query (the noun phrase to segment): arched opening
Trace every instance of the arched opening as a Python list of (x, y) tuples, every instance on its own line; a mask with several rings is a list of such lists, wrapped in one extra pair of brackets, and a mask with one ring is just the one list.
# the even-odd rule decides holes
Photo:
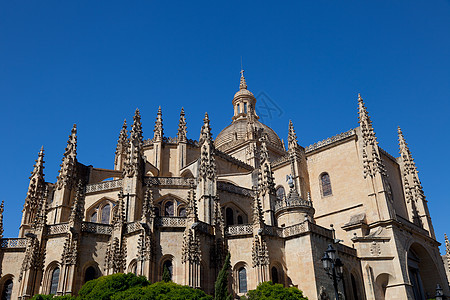
[(239, 293), (246, 293), (247, 291), (247, 280), (246, 269), (243, 267), (241, 267), (238, 271), (238, 287)]
[(277, 188), (276, 193), (276, 197), (278, 201), (282, 201), (285, 200), (286, 196), (285, 190), (284, 187), (281, 186)]
[(128, 270), (128, 272), (135, 274), (133, 275), (138, 275), (137, 272), (137, 262), (138, 261), (134, 260), (130, 263)]
[(178, 216), (182, 217), (186, 217), (186, 209), (185, 207), (181, 207), (179, 210)]
[(238, 215), (237, 219), (237, 223), (239, 224), (243, 224), (244, 223), (243, 218), (241, 215)]
[(353, 298), (354, 300), (358, 300), (359, 299), (358, 296), (358, 292), (357, 287), (356, 280), (353, 274), (351, 274), (351, 280), (352, 290)]
[(2, 297), (0, 298), (3, 300), (10, 300), (11, 298), (12, 291), (13, 287), (13, 283), (12, 279), (9, 279), (5, 281), (3, 285)]
[(110, 220), (110, 216), (111, 206), (108, 204), (107, 204), (102, 208), (101, 213), (101, 223), (105, 224), (109, 224)]
[(332, 191), (330, 177), (328, 173), (322, 173), (320, 177), (321, 184), (322, 196), (324, 197), (332, 195)]
[(273, 284), (274, 283), (279, 283), (278, 271), (276, 267), (274, 267), (276, 266), (272, 267), (271, 272), (271, 276)]
[(173, 265), (171, 260), (166, 260), (163, 264), (162, 272), (164, 272), (164, 269), (168, 268), (166, 269), (169, 271), (170, 279), (171, 281), (173, 278)]
[(165, 204), (164, 210), (165, 212), (165, 216), (172, 217), (174, 216), (174, 203), (171, 201), (167, 201)]
[(92, 222), (96, 223), (97, 221), (97, 212), (93, 212), (95, 213), (92, 213), (90, 220), (90, 222)]
[(97, 273), (94, 267), (92, 266), (91, 266), (86, 269), (84, 278), (84, 282), (88, 282), (89, 281), (97, 278)]
[(58, 267), (54, 269), (51, 276), (50, 289), (50, 294), (51, 294), (55, 295), (56, 293), (57, 292), (59, 279), (60, 271), (59, 267)]
[(234, 225), (234, 216), (233, 209), (229, 207), (227, 208), (226, 209), (226, 224), (227, 226)]

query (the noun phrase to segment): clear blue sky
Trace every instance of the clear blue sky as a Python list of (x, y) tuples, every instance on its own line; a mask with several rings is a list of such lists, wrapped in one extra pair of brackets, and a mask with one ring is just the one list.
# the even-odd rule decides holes
[(256, 95), (263, 91), (272, 100), (270, 107), (279, 109), (275, 114), (263, 120), (286, 140), (289, 119), (293, 120), (301, 146), (305, 146), (357, 126), (357, 92), (362, 93), (371, 116), (380, 145), (394, 156), (398, 156), (396, 126), (401, 125), (415, 159), (428, 201), (438, 240), (442, 242), (444, 232), (449, 233), (450, 197), (448, 193), (450, 108), (450, 0), (422, 1), (405, 0), (393, 1), (331, 1), (267, 1), (181, 2), (146, 1), (1, 1), (0, 6), (0, 97), (1, 101), (0, 198), (5, 200), (5, 236), (13, 237), (17, 235), (30, 172), (42, 144), (45, 148), (46, 180), (54, 183), (72, 123), (78, 124), (78, 157), (80, 162), (102, 168), (112, 168), (117, 137), (124, 118), (130, 120), (136, 107), (141, 109), (145, 138), (152, 137), (157, 107), (162, 105), (165, 136), (175, 136), (180, 110), (183, 105), (187, 115), (189, 138), (198, 139), (204, 111), (209, 111), (214, 135), (231, 122), (232, 109), (231, 100), (238, 87), (241, 55), (249, 88)]

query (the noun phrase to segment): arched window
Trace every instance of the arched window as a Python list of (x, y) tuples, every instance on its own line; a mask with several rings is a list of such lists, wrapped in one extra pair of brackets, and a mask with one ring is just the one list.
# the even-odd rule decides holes
[(168, 201), (167, 203), (166, 201), (165, 208), (165, 216), (173, 217), (174, 215), (174, 203), (172, 201)]
[(133, 260), (129, 267), (129, 272), (133, 273), (134, 275), (138, 275), (137, 272), (137, 263), (134, 259), (134, 262)]
[(186, 209), (185, 207), (181, 207), (179, 210), (179, 216), (182, 217), (186, 217)]
[(275, 283), (279, 283), (278, 275), (278, 271), (276, 267), (272, 267), (271, 272), (272, 278), (272, 282)]
[(91, 266), (87, 268), (85, 272), (84, 282), (90, 281), (91, 280), (96, 279), (96, 271), (94, 267), (92, 266)]
[(244, 113), (247, 113), (247, 102), (244, 102)]
[(243, 217), (240, 215), (238, 215), (237, 220), (238, 225), (239, 224), (243, 224), (244, 222), (243, 221)]
[(226, 224), (227, 226), (234, 225), (234, 217), (232, 208), (228, 207), (227, 209), (226, 207)]
[(1, 299), (4, 300), (10, 300), (11, 298), (12, 291), (13, 287), (13, 283), (12, 279), (9, 279), (5, 281), (4, 285)]
[(238, 271), (239, 289), (239, 293), (246, 293), (247, 291), (247, 282), (246, 269), (243, 267), (241, 267)]
[(286, 196), (284, 187), (281, 186), (277, 188), (276, 193), (276, 197), (278, 201), (280, 201), (285, 200)]
[(97, 212), (94, 212), (91, 216), (90, 221), (96, 223), (97, 221)]
[(105, 224), (109, 224), (110, 218), (111, 205), (107, 204), (102, 208), (101, 213), (101, 223)]
[(171, 260), (166, 260), (163, 265), (163, 271), (164, 273), (164, 269), (167, 268), (167, 271), (168, 269), (170, 276), (171, 281), (173, 277), (173, 265)]
[(352, 288), (353, 296), (354, 300), (358, 300), (359, 299), (358, 296), (357, 287), (355, 278), (353, 274), (351, 274), (351, 278)]
[(322, 196), (328, 196), (332, 195), (332, 191), (330, 177), (328, 173), (323, 173), (320, 177), (321, 182)]
[(60, 269), (58, 267), (54, 269), (51, 276), (50, 290), (50, 294), (51, 294), (55, 295), (57, 291), (58, 287), (59, 277), (60, 273)]

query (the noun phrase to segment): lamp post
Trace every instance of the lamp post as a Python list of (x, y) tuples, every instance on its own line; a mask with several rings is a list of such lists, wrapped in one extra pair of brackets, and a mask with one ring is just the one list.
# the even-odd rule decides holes
[(323, 266), (327, 274), (333, 281), (333, 285), (335, 293), (335, 300), (339, 300), (338, 287), (338, 283), (343, 277), (343, 264), (340, 258), (336, 256), (336, 251), (330, 243), (326, 250), (322, 259)]
[(438, 300), (443, 300), (443, 290), (439, 284), (437, 284), (436, 291), (435, 299)]

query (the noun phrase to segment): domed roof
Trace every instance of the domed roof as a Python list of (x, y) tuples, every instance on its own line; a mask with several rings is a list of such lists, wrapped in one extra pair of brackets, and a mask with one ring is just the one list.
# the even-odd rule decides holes
[[(248, 123), (246, 119), (240, 119), (242, 120), (237, 120), (222, 130), (217, 136), (214, 142), (216, 148), (220, 150), (224, 150), (229, 145), (236, 145), (247, 140), (247, 131)], [(267, 134), (267, 142), (272, 145), (278, 148), (284, 148), (280, 138), (278, 136), (271, 128), (265, 125), (257, 120), (254, 120), (252, 124), (256, 130), (258, 139), (263, 136)]]

